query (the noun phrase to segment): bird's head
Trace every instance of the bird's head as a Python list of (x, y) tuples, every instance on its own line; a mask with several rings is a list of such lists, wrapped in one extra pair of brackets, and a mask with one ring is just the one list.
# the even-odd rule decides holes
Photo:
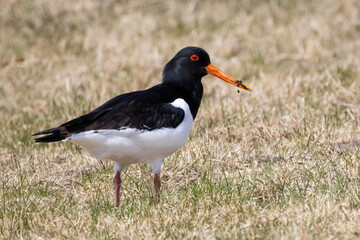
[(186, 47), (179, 51), (166, 65), (163, 72), (163, 82), (168, 82), (176, 84), (185, 85), (189, 85), (194, 84), (201, 81), (202, 77), (208, 74), (215, 76), (229, 83), (245, 90), (252, 91), (251, 88), (246, 85), (241, 81), (234, 78), (223, 72), (212, 65), (208, 53), (204, 49), (197, 47), (193, 47), (189, 46), (191, 47)]

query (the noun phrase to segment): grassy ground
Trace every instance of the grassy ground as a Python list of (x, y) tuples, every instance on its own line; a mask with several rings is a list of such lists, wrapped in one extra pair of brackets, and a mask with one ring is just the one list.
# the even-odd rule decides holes
[[(40, 239), (114, 238), (129, 239), (241, 239), (245, 238), (254, 239), (355, 239), (360, 237), (360, 90), (360, 2), (355, 0), (292, 1), (288, 0), (244, 1), (144, 1), (72, 1), (10, 0), (0, 2), (0, 238), (13, 239), (23, 238)], [(204, 77), (204, 98), (190, 138), (185, 147), (165, 160), (162, 173), (163, 187), (161, 202), (155, 203), (151, 174), (144, 165), (131, 166), (124, 175), (120, 208), (113, 208), (112, 163), (99, 161), (90, 157), (78, 147), (70, 143), (35, 144), (30, 137), (31, 133), (60, 124), (90, 110), (118, 94), (148, 87), (160, 82), (162, 66), (179, 50), (188, 45), (202, 46), (212, 57), (212, 63), (229, 74), (245, 80), (255, 91), (237, 93), (237, 89), (213, 77)]]

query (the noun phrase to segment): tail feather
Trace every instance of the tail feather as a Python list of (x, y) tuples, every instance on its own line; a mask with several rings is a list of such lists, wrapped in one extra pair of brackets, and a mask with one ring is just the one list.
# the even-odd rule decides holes
[(46, 134), (56, 133), (60, 133), (61, 129), (60, 131), (60, 127), (55, 127), (57, 128), (53, 128), (45, 130), (32, 134), (32, 136), (34, 136)]
[(69, 137), (70, 135), (67, 130), (63, 127), (55, 127), (57, 128), (53, 128), (45, 130), (32, 134), (32, 136), (44, 135), (46, 135), (41, 137), (35, 138), (35, 142), (54, 142), (61, 141)]
[(67, 138), (65, 137), (60, 135), (52, 134), (51, 135), (47, 135), (42, 137), (36, 138), (35, 137), (35, 142), (54, 142), (61, 141)]

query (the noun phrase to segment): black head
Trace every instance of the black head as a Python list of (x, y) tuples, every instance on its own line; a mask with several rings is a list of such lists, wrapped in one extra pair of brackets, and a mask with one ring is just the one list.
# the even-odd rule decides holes
[(186, 47), (179, 51), (166, 65), (163, 71), (163, 84), (175, 88), (177, 93), (189, 104), (193, 118), (196, 116), (202, 98), (203, 88), (201, 81), (202, 77), (208, 74), (218, 77), (224, 81), (243, 89), (250, 91), (252, 89), (243, 83), (243, 82), (232, 77), (212, 65), (208, 54), (204, 49), (197, 47)]
[(206, 67), (211, 63), (210, 58), (208, 54), (204, 49), (197, 47), (186, 47), (179, 51), (166, 65), (163, 72), (163, 83), (173, 83), (177, 85), (179, 84), (183, 86), (187, 85), (191, 85), (201, 81), (201, 78), (207, 74)]
[(208, 74), (215, 76), (229, 83), (245, 90), (252, 91), (250, 87), (243, 83), (243, 82), (232, 77), (220, 70), (211, 64), (210, 58), (208, 54), (204, 49), (197, 47), (186, 47), (179, 51), (166, 65), (163, 72), (163, 83), (170, 84), (182, 88), (189, 90), (193, 87), (197, 86), (202, 89), (201, 80), (202, 77)]

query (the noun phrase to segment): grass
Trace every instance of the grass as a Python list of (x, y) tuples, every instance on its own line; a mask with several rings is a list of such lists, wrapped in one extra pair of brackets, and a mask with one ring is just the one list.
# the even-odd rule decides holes
[[(333, 0), (309, 1), (270, 0), (266, 1), (120, 1), (70, 1), (10, 0), (0, 4), (0, 238), (9, 239), (62, 239), (264, 239), (357, 239), (360, 234), (360, 141), (360, 77), (360, 4), (356, 1), (337, 1)], [(231, 75), (241, 78), (255, 90), (251, 93), (246, 93), (211, 77), (203, 78), (204, 98), (189, 140), (182, 149), (165, 160), (162, 173), (163, 189), (160, 204), (155, 201), (151, 175), (146, 166), (134, 165), (124, 172), (121, 205), (118, 209), (113, 208), (112, 163), (91, 158), (77, 146), (71, 143), (35, 144), (30, 135), (36, 131), (55, 126), (90, 110), (119, 94), (149, 87), (160, 82), (163, 65), (179, 50), (188, 45), (201, 46), (209, 52), (213, 64)]]

